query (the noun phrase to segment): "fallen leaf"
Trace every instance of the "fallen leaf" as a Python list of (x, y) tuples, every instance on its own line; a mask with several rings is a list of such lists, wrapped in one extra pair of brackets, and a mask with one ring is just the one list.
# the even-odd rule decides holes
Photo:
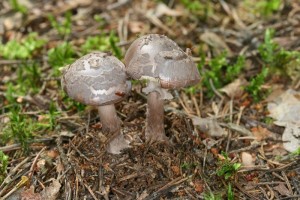
[(192, 116), (194, 117), (191, 117), (193, 125), (198, 127), (200, 131), (209, 135), (209, 136), (216, 137), (226, 136), (227, 134), (221, 127), (217, 121), (218, 120), (207, 118), (201, 118), (196, 116)]
[(197, 193), (202, 193), (204, 190), (204, 184), (200, 182), (202, 181), (197, 180), (195, 181), (194, 182), (194, 188)]
[(242, 96), (244, 91), (243, 88), (243, 87), (247, 85), (248, 82), (243, 78), (238, 78), (231, 83), (220, 89), (221, 92), (223, 92), (232, 99), (237, 98)]
[(256, 138), (257, 141), (261, 141), (267, 139), (265, 138), (269, 138), (273, 137), (273, 133), (271, 132), (267, 129), (260, 126), (256, 127), (255, 127), (251, 129), (251, 130), (253, 134)]
[(230, 49), (221, 37), (216, 34), (212, 32), (204, 32), (200, 37), (201, 40), (207, 44), (213, 47), (217, 52), (219, 54), (224, 51), (226, 51), (228, 52), (228, 56), (230, 56), (232, 55), (232, 51)]
[(60, 189), (61, 185), (58, 180), (54, 179), (53, 180), (52, 184), (44, 189), (41, 193), (42, 198), (45, 200), (56, 200)]
[(130, 21), (128, 25), (129, 26), (129, 30), (133, 33), (138, 33), (142, 32), (143, 29), (144, 31), (145, 25), (143, 22), (137, 21)]
[(177, 166), (171, 166), (171, 168), (173, 172), (176, 176), (179, 176), (180, 174), (180, 168)]
[(276, 98), (271, 102), (268, 103), (268, 108), (271, 117), (277, 120), (274, 123), (279, 126), (283, 126), (286, 127), (283, 133), (282, 138), (283, 142), (283, 146), (287, 151), (292, 152), (297, 150), (300, 146), (300, 114), (299, 116), (300, 110), (300, 92), (290, 89), (281, 94), (278, 98)]
[(286, 184), (281, 183), (277, 186), (273, 187), (273, 189), (278, 191), (281, 195), (286, 196), (291, 196), (292, 194), (285, 185)]
[(292, 152), (296, 151), (299, 147), (300, 149), (300, 126), (297, 124), (286, 122), (273, 122), (277, 125), (281, 126), (285, 126), (285, 129), (282, 135), (283, 146), (287, 151)]
[(183, 11), (173, 9), (169, 8), (166, 4), (162, 3), (159, 3), (156, 7), (154, 11), (153, 12), (155, 16), (159, 18), (160, 17), (164, 15), (171, 16), (181, 16), (183, 15)]
[(218, 143), (219, 142), (210, 138), (208, 138), (202, 141), (202, 142), (206, 147), (207, 149), (211, 149), (212, 147)]
[(274, 99), (274, 101), (270, 102), (269, 102), (267, 107), (270, 113), (270, 115), (269, 116), (281, 122), (289, 122), (297, 124), (300, 126), (300, 114), (299, 116), (300, 110), (300, 92), (294, 91), (296, 90), (289, 89), (280, 95), (278, 98)]
[(20, 198), (20, 199), (25, 200), (42, 200), (42, 196), (38, 193), (35, 193), (34, 191), (34, 187), (32, 186), (30, 186), (30, 188), (22, 192), (21, 191)]
[(255, 160), (250, 153), (246, 152), (243, 152), (241, 153), (242, 165), (246, 167), (250, 167), (255, 166)]

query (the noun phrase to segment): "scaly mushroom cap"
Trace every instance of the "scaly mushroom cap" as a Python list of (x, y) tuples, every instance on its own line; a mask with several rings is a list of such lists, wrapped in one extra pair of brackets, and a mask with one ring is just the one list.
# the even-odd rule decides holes
[(198, 70), (195, 64), (189, 56), (173, 41), (167, 37), (162, 35), (154, 34), (149, 34), (151, 35), (146, 35), (134, 41), (129, 48), (125, 56), (125, 61), (126, 71), (128, 75), (134, 79), (146, 79), (153, 78), (158, 79), (162, 88), (171, 89), (189, 86), (198, 83), (200, 79), (200, 75)]
[(63, 90), (73, 99), (84, 104), (97, 106), (110, 104), (118, 102), (122, 100), (129, 92), (131, 88), (131, 85), (129, 81), (126, 81), (126, 77), (125, 68), (124, 64), (116, 58), (105, 53), (99, 52), (94, 52), (84, 56), (77, 60), (66, 69), (64, 71), (61, 79)]

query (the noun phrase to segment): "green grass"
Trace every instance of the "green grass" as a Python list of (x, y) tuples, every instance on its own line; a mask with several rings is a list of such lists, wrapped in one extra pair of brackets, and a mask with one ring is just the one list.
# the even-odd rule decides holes
[(196, 18), (194, 19), (199, 19), (204, 20), (209, 19), (207, 18), (213, 14), (213, 12), (214, 12), (212, 3), (208, 1), (203, 1), (203, 2), (199, 0), (180, 0), (180, 2), (185, 8), (186, 9), (191, 13), (193, 14), (189, 16)]
[(102, 51), (106, 52), (108, 51), (112, 52), (113, 55), (120, 59), (123, 57), (121, 49), (117, 46), (117, 41), (118, 43), (119, 39), (115, 34), (114, 32), (111, 32), (110, 35), (104, 35), (106, 34), (95, 36), (90, 36), (86, 39), (85, 43), (81, 46), (81, 51), (83, 55), (84, 55), (93, 51)]
[(224, 52), (210, 60), (208, 64), (207, 69), (203, 70), (201, 69), (204, 65), (202, 63), (198, 65), (200, 69), (201, 70), (202, 84), (206, 87), (208, 96), (210, 97), (214, 94), (213, 91), (211, 83), (212, 81), (214, 88), (218, 89), (233, 81), (234, 79), (238, 78), (239, 75), (242, 71), (244, 67), (245, 63), (245, 58), (242, 56), (238, 56), (235, 61), (229, 61), (227, 58), (227, 54), (228, 53)]
[(213, 192), (209, 192), (209, 193), (204, 194), (204, 199), (207, 200), (222, 200), (221, 195), (212, 193)]
[(48, 62), (52, 68), (53, 72), (53, 76), (58, 76), (60, 75), (60, 71), (59, 69), (64, 66), (70, 64), (75, 60), (75, 55), (76, 57), (75, 51), (73, 47), (70, 43), (66, 42), (64, 42), (53, 48), (48, 51)]
[(243, 3), (245, 7), (246, 7), (248, 11), (254, 14), (262, 17), (265, 18), (271, 17), (274, 14), (279, 11), (282, 1), (280, 0), (244, 0)]
[(42, 47), (47, 42), (43, 39), (39, 39), (37, 33), (32, 32), (34, 33), (31, 33), (26, 37), (20, 41), (18, 41), (14, 39), (9, 41), (5, 44), (0, 43), (0, 56), (6, 59), (28, 59), (32, 58), (35, 52)]
[(6, 176), (8, 163), (8, 158), (10, 158), (1, 151), (0, 152), (0, 184), (2, 183)]
[(217, 171), (217, 175), (224, 178), (226, 180), (227, 180), (233, 177), (238, 170), (241, 166), (241, 163), (232, 163), (227, 154), (223, 153), (222, 154), (225, 159), (220, 161), (219, 160), (218, 166), (219, 166)]
[(58, 33), (61, 37), (66, 37), (70, 35), (71, 34), (72, 26), (72, 22), (71, 20), (72, 14), (69, 10), (68, 12), (66, 12), (63, 20), (62, 21), (58, 21), (54, 16), (55, 15), (49, 14), (48, 16), (48, 20), (49, 20), (51, 25)]
[(27, 7), (21, 4), (20, 4), (18, 0), (9, 0), (9, 3), (12, 8), (15, 12), (19, 12), (25, 15), (26, 13), (27, 15), (28, 11)]

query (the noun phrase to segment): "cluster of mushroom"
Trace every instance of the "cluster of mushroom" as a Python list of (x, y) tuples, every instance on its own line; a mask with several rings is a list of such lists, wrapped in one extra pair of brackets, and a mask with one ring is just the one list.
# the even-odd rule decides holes
[(200, 76), (197, 67), (190, 57), (173, 41), (166, 36), (155, 34), (150, 34), (141, 37), (134, 41), (126, 52), (124, 64), (116, 58), (106, 53), (98, 52), (91, 53), (84, 56), (77, 60), (63, 71), (62, 82), (63, 89), (71, 98), (84, 104), (98, 106), (99, 113), (103, 131), (113, 134), (113, 136), (107, 147), (107, 151), (114, 154), (118, 154), (124, 149), (129, 147), (129, 143), (124, 137), (121, 131), (120, 124), (120, 120), (117, 116), (114, 104), (124, 99), (131, 90), (131, 84), (128, 78), (147, 81), (147, 87), (143, 88), (143, 92), (147, 94), (147, 111), (145, 137), (147, 141), (151, 142), (156, 141), (168, 141), (164, 129), (164, 110), (163, 103), (164, 99), (171, 99), (172, 95), (168, 91), (168, 89), (174, 89), (188, 86), (196, 84), (200, 80)]

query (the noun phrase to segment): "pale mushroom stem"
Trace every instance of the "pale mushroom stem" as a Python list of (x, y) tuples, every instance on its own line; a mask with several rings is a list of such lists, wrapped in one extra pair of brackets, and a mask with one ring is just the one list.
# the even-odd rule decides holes
[(153, 91), (148, 94), (147, 99), (147, 109), (146, 126), (145, 135), (146, 141), (151, 141), (149, 142), (158, 141), (167, 141), (167, 137), (166, 137), (164, 129), (164, 100), (163, 100), (158, 92)]
[(121, 125), (121, 123), (119, 118), (118, 118), (114, 104), (109, 104), (111, 105), (107, 105), (99, 106), (98, 110), (99, 112), (100, 120), (102, 124), (102, 131), (108, 133), (113, 134), (113, 136), (107, 147), (107, 151), (110, 153), (114, 154), (118, 154), (124, 149), (129, 147), (129, 143), (125, 139), (121, 131), (120, 123)]

